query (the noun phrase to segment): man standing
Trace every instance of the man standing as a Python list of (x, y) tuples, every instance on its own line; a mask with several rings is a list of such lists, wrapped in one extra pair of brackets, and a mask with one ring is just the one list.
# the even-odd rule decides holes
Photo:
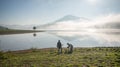
[(58, 40), (57, 45), (58, 50), (58, 54), (62, 53), (62, 45), (60, 41), (61, 40)]

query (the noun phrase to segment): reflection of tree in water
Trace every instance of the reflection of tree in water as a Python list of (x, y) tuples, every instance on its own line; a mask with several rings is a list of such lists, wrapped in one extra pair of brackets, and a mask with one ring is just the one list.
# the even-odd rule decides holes
[(34, 26), (33, 29), (34, 31), (33, 36), (36, 37), (37, 35), (35, 31), (36, 30), (36, 26)]
[(38, 35), (34, 32), (33, 35), (35, 37)]

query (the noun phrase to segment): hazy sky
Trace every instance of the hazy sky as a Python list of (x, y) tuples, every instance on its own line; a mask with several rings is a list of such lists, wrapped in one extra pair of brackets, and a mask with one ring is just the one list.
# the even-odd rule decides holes
[(24, 24), (22, 25), (27, 24), (43, 24), (51, 22), (60, 18), (66, 15), (73, 15), (81, 17), (83, 17), (87, 18), (92, 19), (99, 16), (111, 14), (120, 14), (120, 0), (0, 0), (0, 24)]

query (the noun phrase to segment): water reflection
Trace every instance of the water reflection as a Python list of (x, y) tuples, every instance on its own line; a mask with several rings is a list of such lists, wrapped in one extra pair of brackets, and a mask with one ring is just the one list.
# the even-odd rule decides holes
[(33, 33), (33, 36), (36, 37), (38, 35), (35, 33)]
[[(5, 50), (3, 51), (10, 50), (18, 50), (29, 49), (34, 47), (35, 48), (47, 48), (56, 47), (56, 44), (58, 40), (62, 40), (61, 41), (63, 45), (63, 47), (67, 47), (66, 43), (70, 43), (74, 45), (74, 47), (106, 47), (104, 46), (108, 47), (112, 47), (119, 46), (120, 48), (120, 34), (118, 34), (120, 31), (119, 30), (114, 32), (113, 30), (107, 31), (102, 30), (100, 31), (99, 29), (99, 32), (95, 31), (94, 32), (88, 31), (50, 31), (46, 32), (32, 33), (22, 34), (6, 35), (0, 35), (0, 50)], [(116, 32), (117, 32), (118, 32), (117, 35)]]
[(48, 32), (51, 34), (61, 38), (65, 40), (66, 41), (72, 42), (73, 43), (78, 45), (76, 46), (78, 46), (82, 47), (81, 46), (88, 47), (92, 46), (90, 47), (101, 46), (120, 46), (119, 43), (120, 45), (120, 33), (119, 35), (120, 31), (118, 30), (100, 30), (95, 32), (87, 31), (82, 32), (78, 31), (73, 31), (75, 32), (67, 31), (66, 32), (64, 31), (65, 32), (60, 31)]

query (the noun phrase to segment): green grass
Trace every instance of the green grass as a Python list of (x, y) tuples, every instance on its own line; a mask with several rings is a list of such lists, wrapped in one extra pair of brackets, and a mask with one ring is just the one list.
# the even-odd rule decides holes
[(57, 53), (57, 49), (53, 48), (45, 49), (35, 49), (37, 48), (33, 49), (33, 48), (28, 50), (18, 51), (1, 52), (0, 53), (0, 67), (82, 67), (84, 65), (88, 65), (90, 67), (120, 67), (120, 47), (116, 47), (112, 48), (113, 47), (109, 48), (111, 47), (107, 48), (75, 48), (73, 53), (72, 54), (68, 54), (64, 53), (66, 49), (64, 47), (64, 49), (63, 53), (58, 55)]

